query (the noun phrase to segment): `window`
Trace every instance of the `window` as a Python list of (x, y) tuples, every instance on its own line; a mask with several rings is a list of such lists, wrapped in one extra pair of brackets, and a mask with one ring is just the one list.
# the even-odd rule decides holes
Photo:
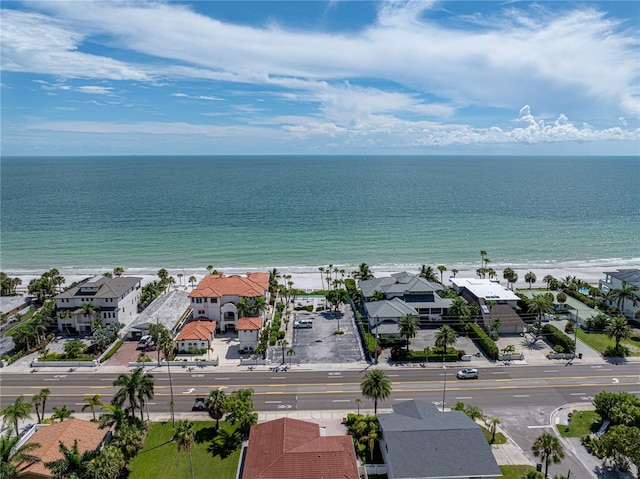
[(202, 304), (203, 300), (202, 298), (196, 298), (196, 303), (198, 304)]
[(198, 314), (200, 315), (204, 315), (205, 314), (205, 310), (198, 310)]
[(210, 302), (213, 303), (217, 303), (217, 298), (210, 298)]

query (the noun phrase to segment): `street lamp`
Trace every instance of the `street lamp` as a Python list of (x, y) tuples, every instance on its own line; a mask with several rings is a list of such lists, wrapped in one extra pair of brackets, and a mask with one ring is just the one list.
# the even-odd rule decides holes
[(443, 365), (444, 373), (443, 391), (442, 406), (442, 412), (444, 412), (445, 406), (446, 386), (447, 373), (447, 369), (445, 365)]

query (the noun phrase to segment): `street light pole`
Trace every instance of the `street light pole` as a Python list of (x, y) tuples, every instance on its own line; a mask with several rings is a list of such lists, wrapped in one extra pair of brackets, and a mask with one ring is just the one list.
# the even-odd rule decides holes
[(447, 369), (445, 365), (443, 365), (444, 373), (443, 391), (442, 406), (442, 412), (444, 412), (445, 406), (446, 389)]

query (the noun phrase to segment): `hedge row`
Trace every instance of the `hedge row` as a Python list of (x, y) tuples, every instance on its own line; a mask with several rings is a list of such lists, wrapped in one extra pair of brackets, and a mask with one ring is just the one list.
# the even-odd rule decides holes
[(562, 346), (563, 350), (568, 353), (574, 352), (575, 348), (575, 344), (573, 340), (554, 326), (549, 324), (545, 324), (542, 329), (542, 331), (546, 339), (554, 346)]
[(124, 340), (120, 339), (119, 339), (114, 347), (101, 359), (101, 363), (106, 361), (112, 357), (119, 349), (122, 345)]
[(281, 317), (280, 313), (275, 313), (272, 321), (270, 330), (269, 339), (269, 346), (275, 346), (278, 340), (285, 338), (285, 331), (280, 331), (281, 321)]
[(476, 340), (478, 346), (483, 350), (487, 357), (494, 360), (498, 358), (499, 354), (499, 350), (495, 343), (484, 331), (480, 326), (474, 323), (468, 323), (471, 330), (473, 334), (472, 338)]

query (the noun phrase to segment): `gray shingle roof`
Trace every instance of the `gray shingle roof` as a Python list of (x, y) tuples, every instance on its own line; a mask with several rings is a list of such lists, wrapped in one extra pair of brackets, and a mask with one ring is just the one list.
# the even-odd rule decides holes
[(640, 286), (640, 269), (620, 269), (613, 272), (605, 272), (604, 274), (633, 285)]
[(436, 478), (473, 477), (491, 477), (500, 476), (501, 472), (492, 453), (489, 445), (480, 427), (476, 424), (461, 411), (440, 412), (433, 403), (412, 400), (393, 405), (394, 413), (378, 415), (384, 441), (388, 452), (389, 462), (395, 478)]
[[(128, 277), (124, 276), (111, 278), (101, 276), (96, 278), (88, 278), (82, 281), (75, 286), (55, 296), (55, 299), (72, 298), (80, 297), (87, 298), (118, 298), (142, 281), (142, 277)], [(96, 293), (86, 294), (84, 291), (88, 288), (97, 288)]]
[(370, 302), (365, 303), (365, 308), (369, 317), (372, 318), (378, 317), (383, 318), (399, 318), (405, 315), (411, 314), (417, 316), (417, 310), (399, 298), (393, 298), (395, 299)]
[(382, 291), (387, 295), (396, 295), (406, 293), (425, 293), (443, 290), (443, 286), (438, 283), (430, 282), (414, 274), (406, 272), (392, 274), (390, 277), (377, 278), (358, 282), (364, 298), (371, 297), (375, 291)]

